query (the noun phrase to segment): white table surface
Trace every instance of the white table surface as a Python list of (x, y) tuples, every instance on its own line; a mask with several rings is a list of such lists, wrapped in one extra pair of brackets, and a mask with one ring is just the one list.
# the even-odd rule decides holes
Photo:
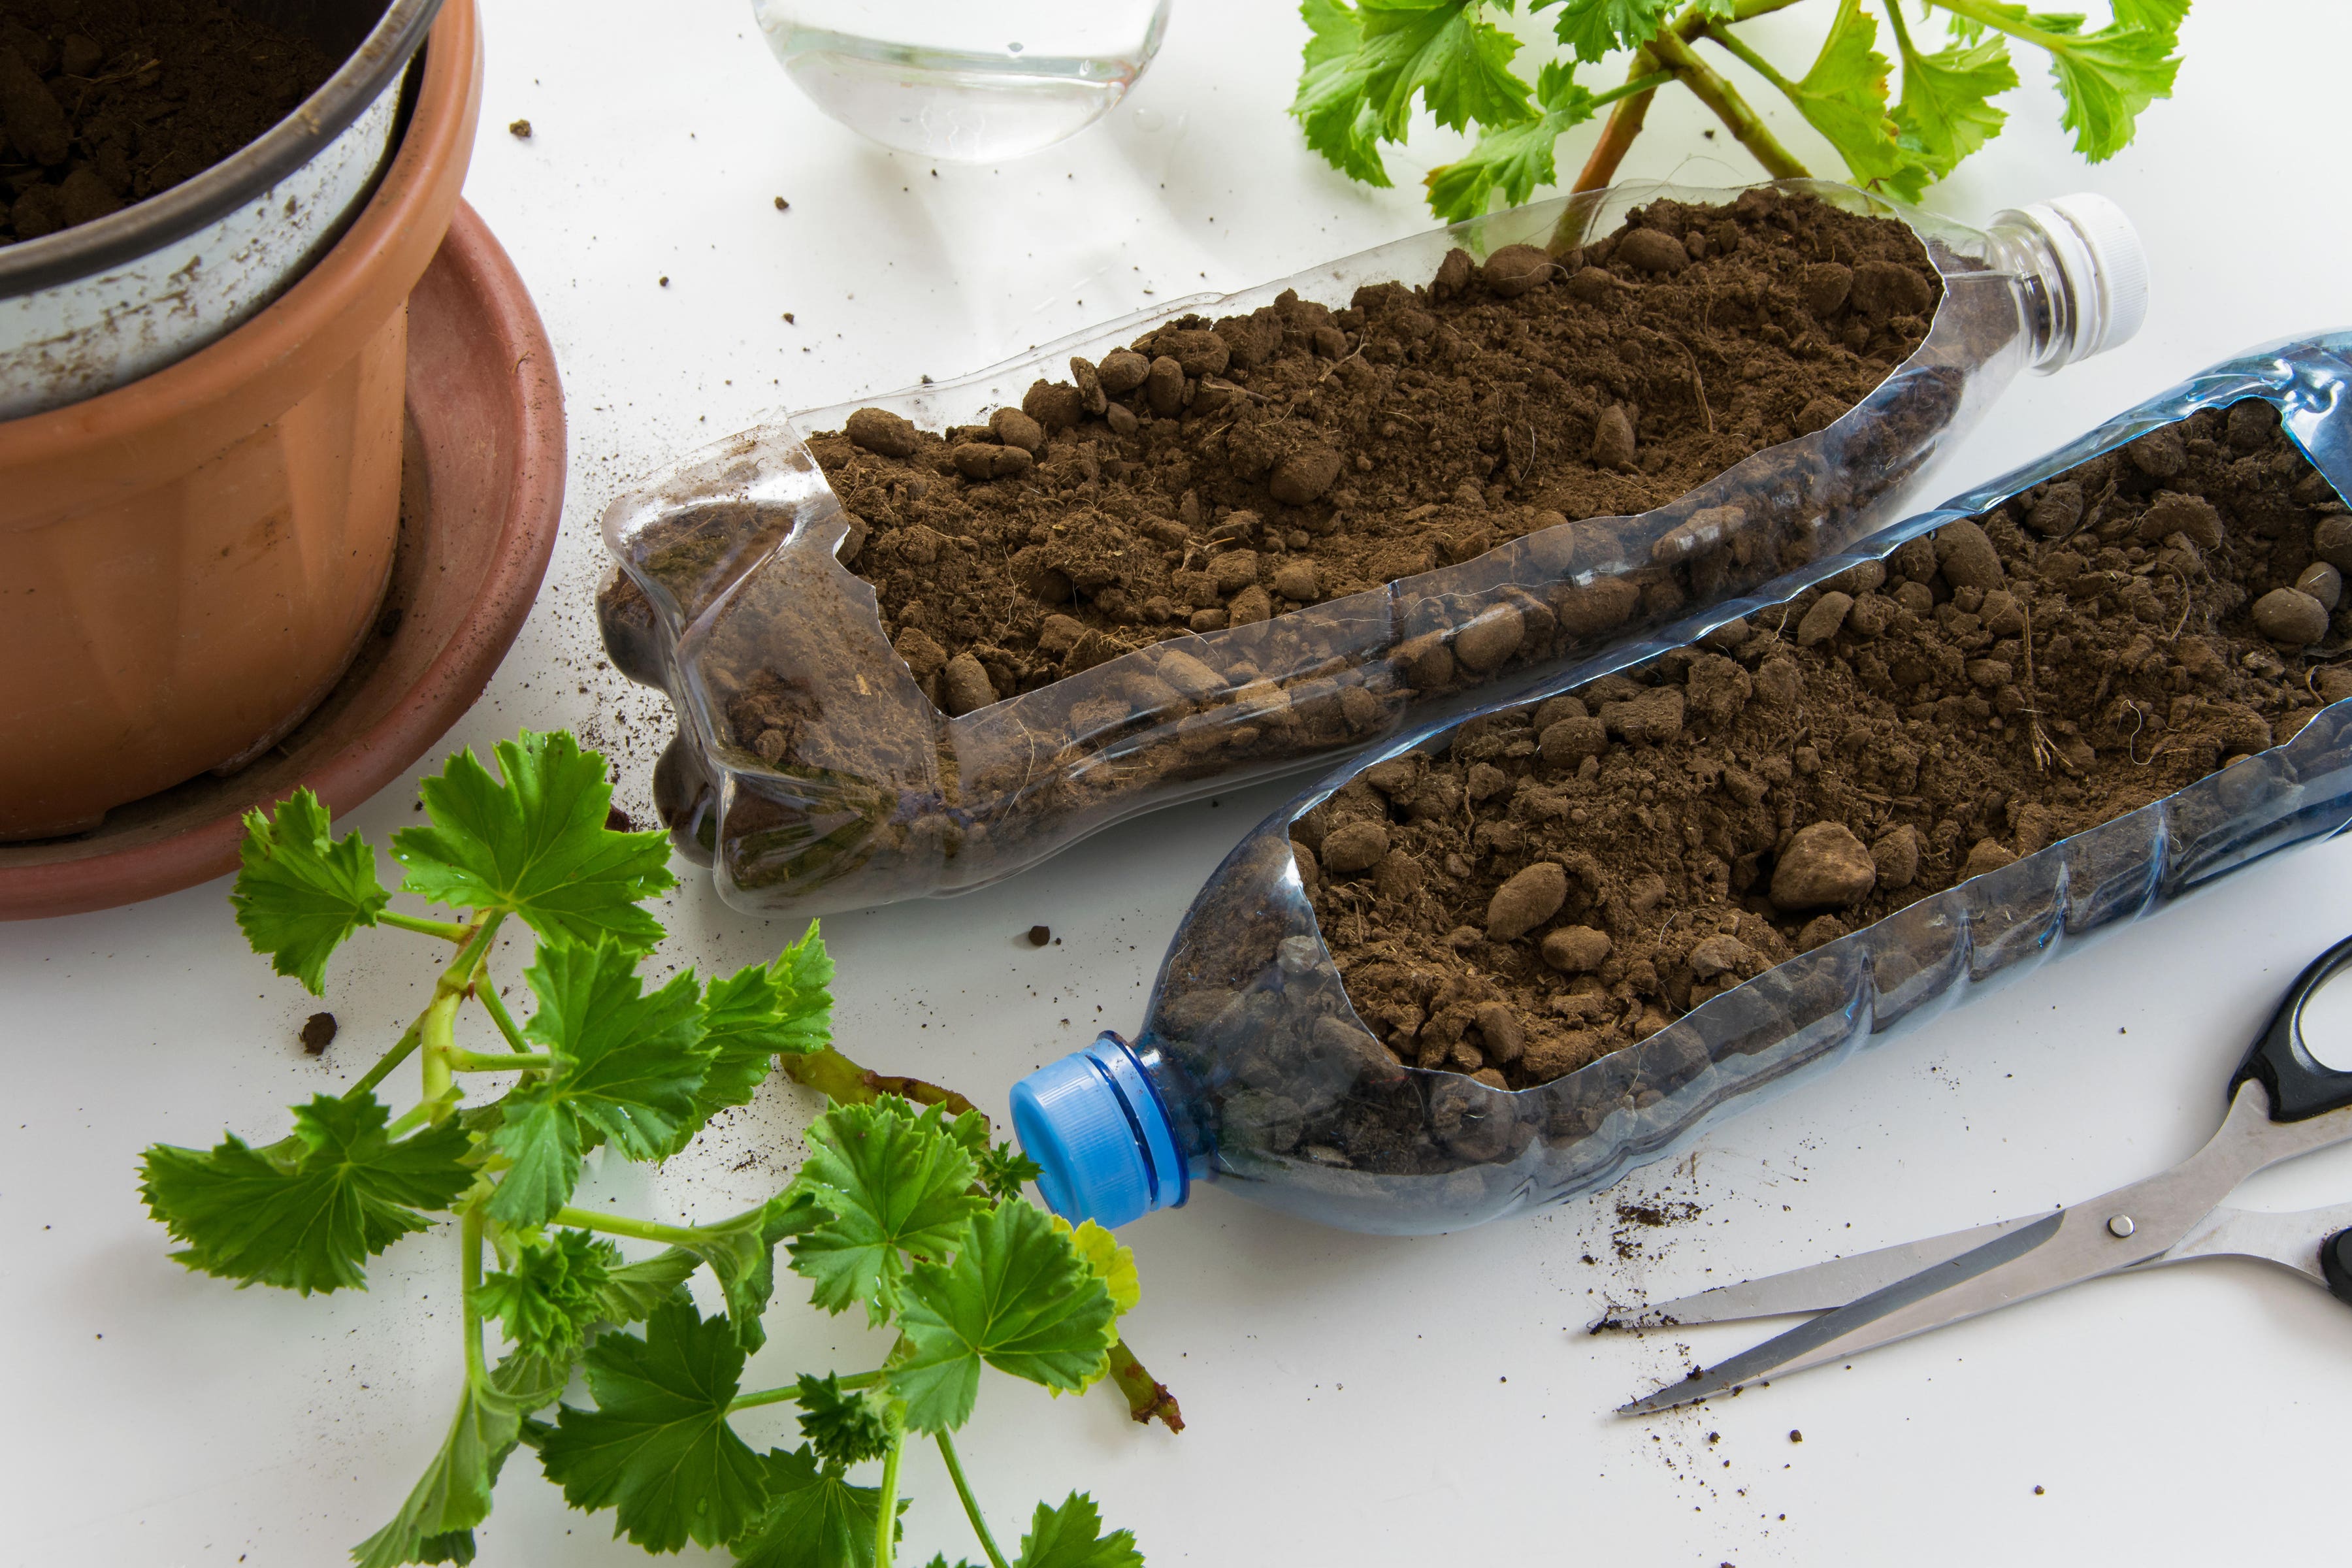
[[(2352, 1313), (2287, 1275), (2224, 1262), (2099, 1283), (1692, 1412), (1633, 1423), (1606, 1414), (1623, 1398), (1755, 1337), (1738, 1325), (1643, 1340), (1584, 1334), (1605, 1298), (1664, 1294), (2085, 1196), (2179, 1158), (2216, 1121), (2223, 1077), (2289, 974), (2352, 924), (2352, 845), (2283, 857), (1718, 1129), (1687, 1163), (1528, 1219), (1426, 1240), (1367, 1239), (1276, 1218), (1215, 1191), (1131, 1230), (1147, 1291), (1127, 1337), (1183, 1400), (1184, 1435), (1132, 1426), (1110, 1393), (1058, 1404), (994, 1373), (964, 1449), (1000, 1532), (1015, 1538), (1034, 1500), (1087, 1488), (1159, 1564), (1609, 1562), (1648, 1563), (2321, 1561), (2340, 1555), (2345, 1410), (2352, 1405)], [(802, 101), (765, 53), (741, 5), (489, 0), (484, 125), (467, 189), (534, 289), (569, 389), (572, 455), (565, 528), (536, 614), (450, 747), (560, 725), (616, 748), (641, 821), (666, 704), (594, 668), (595, 517), (632, 475), (775, 411), (961, 372), (1160, 297), (1244, 286), (1423, 226), (1417, 176), (1447, 145), (1434, 134), (1392, 159), (1400, 190), (1349, 185), (1305, 152), (1286, 116), (1300, 29), (1277, 0), (1180, 0), (1162, 56), (1129, 102), (1076, 141), (1004, 168), (932, 166), (862, 143)], [(442, 1434), (454, 1388), (454, 1249), (437, 1237), (407, 1241), (373, 1268), (371, 1293), (304, 1300), (184, 1273), (136, 1200), (133, 1161), (145, 1142), (276, 1134), (287, 1102), (349, 1080), (423, 1002), (430, 957), (394, 932), (356, 943), (320, 1004), (244, 951), (218, 883), (129, 910), (0, 928), (0, 1561), (31, 1564), (330, 1564), (392, 1513)], [(2094, 170), (2066, 150), (2040, 60), (2023, 49), (2010, 131), (1930, 200), (1964, 219), (2079, 187), (2109, 193), (2139, 222), (2155, 263), (2148, 327), (2122, 352), (2013, 391), (1937, 481), (1947, 492), (2001, 470), (2207, 363), (2265, 339), (2342, 321), (2352, 224), (2326, 137), (2352, 18), (2324, 0), (2280, 1), (2252, 28), (2213, 3), (2191, 17), (2178, 100), (2149, 111), (2137, 146)], [(1132, 1027), (1171, 931), (1202, 877), (1286, 791), (1259, 788), (1126, 826), (991, 891), (832, 920), (841, 1043), (856, 1058), (961, 1086), (993, 1110), (1012, 1079), (1108, 1025)], [(777, 1084), (688, 1159), (598, 1176), (599, 1191), (664, 1216), (713, 1216), (773, 1191), (796, 1163), (811, 1098)], [(569, 1513), (525, 1453), (509, 1465), (480, 1560), (490, 1568), (643, 1562), (600, 1518)], [(1751, 176), (1682, 96), (1664, 94), (1626, 173), (1735, 184)], [(667, 902), (671, 957), (708, 968), (764, 956), (790, 933), (730, 912), (693, 879)], [(861, 1329), (783, 1305), (754, 1374), (870, 1363), (884, 1347)], [(907, 1561), (975, 1551), (932, 1454), (910, 1456)], [(2247, 1196), (2294, 1207), (2352, 1196), (2352, 1147), (2269, 1174)], [(1699, 1218), (1612, 1248), (1620, 1198), (1664, 1194), (1696, 1201)], [(413, 818), (404, 783), (348, 819), (379, 837)], [(294, 1031), (320, 1005), (344, 1030), (322, 1063), (301, 1055)], [(1822, 151), (1789, 111), (1763, 105), (1801, 154)], [(1013, 941), (1038, 921), (1064, 938), (1042, 952)], [(1817, 5), (1776, 31), (1796, 40), (1822, 26)]]

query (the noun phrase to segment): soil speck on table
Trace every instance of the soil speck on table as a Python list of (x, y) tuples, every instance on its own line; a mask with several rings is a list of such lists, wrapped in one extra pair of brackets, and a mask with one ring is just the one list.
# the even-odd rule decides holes
[(1033, 947), (1042, 948), (1049, 944), (1052, 940), (1052, 931), (1048, 926), (1042, 924), (1033, 925), (1026, 933), (1026, 939)]
[(509, 123), (508, 128), (511, 135), (520, 140), (529, 140), (532, 134), (531, 122), (527, 119), (517, 119)]
[(305, 1053), (314, 1057), (322, 1055), (338, 1033), (338, 1022), (333, 1013), (322, 1011), (310, 1016), (299, 1034)]

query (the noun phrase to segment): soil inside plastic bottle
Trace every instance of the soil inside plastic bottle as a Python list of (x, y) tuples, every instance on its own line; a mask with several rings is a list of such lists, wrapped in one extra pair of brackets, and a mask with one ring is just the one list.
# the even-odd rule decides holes
[(331, 75), (341, 61), (294, 34), (268, 26), (222, 0), (0, 0), (0, 127), (6, 163), (0, 166), (0, 244), (33, 239), (100, 217), (185, 181), (253, 142), (290, 112)]
[(1154, 642), (1252, 622), (1470, 558), (1528, 532), (1575, 519), (1643, 512), (1771, 445), (1827, 426), (1880, 384), (1925, 338), (1942, 285), (1918, 238), (1902, 224), (1759, 189), (1720, 207), (1659, 201), (1632, 213), (1621, 229), (1558, 258), (1530, 246), (1507, 247), (1478, 265), (1456, 250), (1426, 285), (1370, 284), (1339, 311), (1290, 295), (1245, 317), (1181, 319), (1057, 383), (1041, 382), (987, 424), (930, 433), (877, 408), (809, 444), (854, 521), (841, 559), (875, 587), (886, 631), (931, 700), (954, 715), (1048, 684)]
[(1654, 664), (1454, 730), (1443, 751), (1377, 763), (1293, 826), (1297, 859), (1352, 1005), (1399, 1061), (1515, 1089), (1545, 1082), (1634, 1042), (1767, 968), (1964, 879), (2147, 804), (2239, 758), (2287, 740), (2326, 703), (2352, 696), (2352, 606), (2339, 607), (2342, 572), (2352, 569), (2352, 514), (2255, 400), (2167, 426), (1970, 521), (1958, 522)]

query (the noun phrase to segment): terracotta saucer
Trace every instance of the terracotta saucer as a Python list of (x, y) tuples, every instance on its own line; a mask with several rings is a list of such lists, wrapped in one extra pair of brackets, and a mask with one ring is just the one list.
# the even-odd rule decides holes
[(60, 915), (118, 906), (186, 888), (235, 869), (243, 814), (308, 784), (339, 815), (404, 773), (476, 700), (521, 627), (544, 573), (558, 530), (565, 474), (564, 417), (556, 368), (540, 318), (509, 259), (473, 209), (460, 202), (443, 245), (410, 296), (401, 536), (379, 627), (338, 687), (303, 723), (263, 758), (227, 778), (205, 775), (110, 812), (99, 830), (72, 838), (0, 846), (0, 921)]

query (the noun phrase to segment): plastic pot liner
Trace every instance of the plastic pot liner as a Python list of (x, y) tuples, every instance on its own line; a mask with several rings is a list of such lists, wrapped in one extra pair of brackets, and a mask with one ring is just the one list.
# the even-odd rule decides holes
[[(604, 640), (623, 672), (669, 691), (680, 728), (656, 771), (656, 795), (682, 853), (712, 866), (720, 895), (745, 911), (807, 914), (968, 890), (1012, 874), (1125, 817), (1318, 763), (1423, 724), (1600, 672), (1607, 647), (1849, 544), (1896, 517), (1929, 466), (2026, 364), (2048, 368), (2096, 349), (2084, 262), (2061, 263), (2045, 232), (2019, 220), (1981, 232), (1843, 186), (1808, 181), (1746, 188), (1749, 202), (1793, 192), (1910, 225), (1943, 277), (1943, 293), (1924, 343), (1857, 405), (1823, 429), (1760, 451), (1666, 505), (1638, 516), (1590, 518), (1535, 532), (1457, 564), (1248, 625), (1160, 642), (959, 718), (940, 710), (883, 636), (873, 590), (835, 559), (856, 525), (827, 484), (801, 433), (842, 427), (856, 407), (881, 407), (932, 429), (978, 421), (1079, 355), (1094, 360), (1187, 314), (1248, 315), (1285, 291), (1339, 307), (1363, 283), (1431, 278), (1446, 253), (1609, 231), (1641, 203), (1740, 201), (1743, 191), (1630, 185), (1521, 207), (1392, 243), (1232, 296), (1196, 296), (1082, 333), (965, 379), (805, 413), (735, 436), (612, 502), (602, 525), (619, 570), (599, 598)], [(782, 688), (794, 718), (782, 754), (764, 758), (728, 718), (730, 702), (756, 679)], [(1430, 659), (1477, 626), (1475, 656)]]
[[(1150, 1070), (1196, 1178), (1221, 1178), (1249, 1198), (1318, 1221), (1372, 1233), (1423, 1233), (1461, 1227), (1607, 1185), (1633, 1167), (1672, 1155), (1715, 1121), (1972, 996), (1983, 984), (2029, 972), (2093, 933), (2141, 916), (2273, 851), (2335, 834), (2352, 821), (2352, 700), (2324, 708), (2293, 738), (2143, 807), (1915, 903), (1715, 997), (1648, 1038), (1545, 1085), (1507, 1092), (1454, 1073), (1398, 1066), (1352, 1009), (1299, 880), (1287, 837), (1293, 822), (1376, 761), (1449, 742), (1445, 726), (1423, 727), (1332, 776), (1263, 824), (1232, 853), (1192, 907), (1163, 965), (1136, 1051)], [(2284, 429), (2341, 497), (2352, 490), (2352, 331), (2285, 343), (2213, 367), (2032, 464), (1773, 584), (1584, 665), (1541, 694), (1652, 660), (1732, 620), (1773, 608), (1822, 580), (1960, 518), (1975, 516), (2074, 466), (2200, 410), (2258, 397), (2278, 407)], [(1414, 1175), (1349, 1169), (1336, 1149), (1310, 1156), (1299, 1122), (1362, 1115), (1427, 1131), (1447, 1167)], [(1271, 1095), (1297, 1109), (1268, 1124), (1257, 1110)]]

